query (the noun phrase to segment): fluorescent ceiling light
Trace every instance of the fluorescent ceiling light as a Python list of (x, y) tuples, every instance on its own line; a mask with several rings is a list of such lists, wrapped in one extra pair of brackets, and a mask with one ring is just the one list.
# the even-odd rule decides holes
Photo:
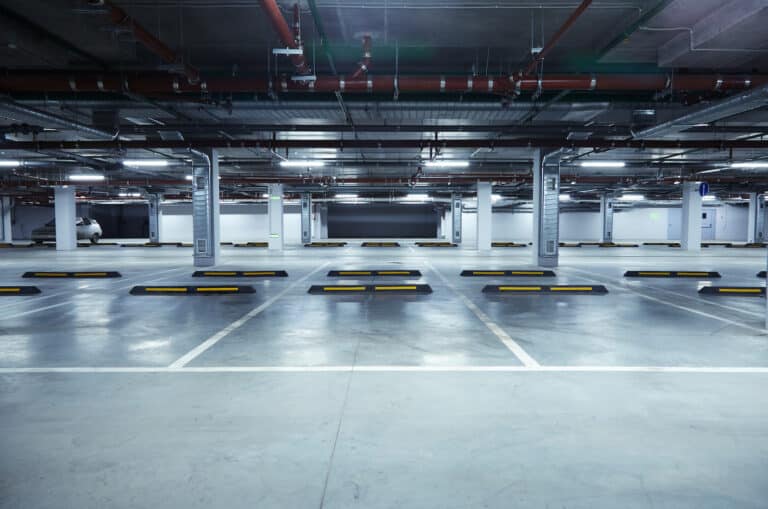
[(269, 198), (269, 194), (267, 193), (262, 193), (261, 197), (264, 198)]
[(768, 162), (759, 161), (752, 161), (754, 162), (733, 163), (729, 166), (732, 168), (768, 168)]
[(409, 201), (425, 201), (429, 199), (429, 195), (428, 194), (416, 193), (413, 193), (409, 194), (405, 197), (402, 199)]
[(101, 181), (105, 180), (104, 175), (71, 175), (68, 177), (70, 181)]
[(17, 167), (21, 165), (21, 161), (11, 160), (0, 160), (0, 167), (5, 168), (13, 168)]
[(186, 175), (184, 180), (191, 181), (193, 180), (193, 176), (191, 175)]
[(712, 195), (706, 195), (702, 197), (703, 201), (714, 201), (717, 199), (716, 196)]
[(343, 193), (341, 194), (337, 194), (336, 193), (335, 198), (340, 199), (354, 199), (358, 198), (358, 194), (353, 194)]
[(502, 199), (502, 196), (498, 194), (492, 194), (491, 196), (492, 202), (496, 202)]
[(626, 166), (625, 162), (619, 161), (585, 161), (580, 163), (580, 167), (603, 168), (622, 168)]
[(280, 162), (280, 166), (289, 168), (298, 167), (304, 168), (305, 167), (321, 167), (325, 165), (325, 161), (319, 160), (284, 160)]
[(130, 193), (122, 192), (117, 194), (120, 197), (131, 197), (136, 198), (141, 197), (141, 193)]
[(169, 165), (169, 161), (166, 159), (143, 159), (141, 160), (123, 160), (122, 163), (124, 166), (131, 167), (165, 167)]
[(559, 201), (569, 201), (571, 200), (571, 196), (568, 194), (560, 194), (559, 197)]
[(619, 200), (626, 201), (643, 201), (645, 198), (645, 196), (641, 194), (625, 194), (621, 196), (620, 195)]
[(469, 161), (457, 160), (436, 160), (434, 161), (428, 161), (423, 164), (427, 167), (436, 168), (465, 168), (470, 165)]

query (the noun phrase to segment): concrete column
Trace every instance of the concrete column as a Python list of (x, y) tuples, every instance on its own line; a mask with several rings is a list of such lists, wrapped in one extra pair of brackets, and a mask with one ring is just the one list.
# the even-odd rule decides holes
[(193, 185), (192, 189), (193, 221), (193, 248), (194, 266), (199, 267), (207, 267), (217, 265), (220, 254), (220, 214), (219, 191), (219, 158), (217, 150), (209, 150), (204, 153), (198, 153), (193, 159)]
[(747, 243), (757, 243), (764, 242), (765, 201), (763, 195), (756, 193), (750, 193), (749, 198), (748, 226), (747, 235)]
[(559, 158), (554, 164), (550, 164), (542, 157), (540, 149), (534, 149), (533, 154), (533, 174), (534, 178), (533, 199), (533, 264), (544, 267), (556, 267), (558, 263), (559, 231), (559, 191), (560, 187)]
[(269, 227), (268, 250), (274, 250), (281, 251), (284, 247), (283, 220), (283, 186), (280, 184), (272, 184), (268, 186), (268, 219)]
[(462, 240), (462, 195), (459, 193), (452, 193), (451, 210), (452, 222), (451, 243), (460, 244)]
[(702, 198), (699, 192), (699, 183), (695, 182), (685, 182), (682, 187), (682, 191), (683, 195), (682, 199), (681, 228), (681, 243), (682, 249), (689, 251), (701, 251)]
[(324, 203), (319, 205), (320, 232), (319, 239), (328, 239), (328, 205)]
[(77, 246), (76, 223), (76, 211), (75, 188), (71, 186), (55, 186), (54, 191), (55, 225), (56, 233), (56, 251), (62, 251), (75, 250)]
[(603, 194), (600, 198), (601, 229), (601, 235), (600, 242), (607, 243), (613, 242), (613, 222), (614, 206), (613, 198), (607, 194)]
[(13, 238), (12, 231), (12, 218), (11, 213), (13, 205), (11, 196), (0, 196), (0, 242), (11, 243)]
[(491, 249), (492, 237), (492, 187), (490, 182), (477, 182), (477, 249), (481, 251), (488, 251)]
[(161, 238), (161, 227), (162, 211), (161, 207), (162, 195), (159, 194), (148, 195), (149, 232), (149, 243), (159, 243)]
[(311, 193), (303, 193), (301, 196), (301, 242), (304, 244), (310, 243), (312, 238), (312, 212)]

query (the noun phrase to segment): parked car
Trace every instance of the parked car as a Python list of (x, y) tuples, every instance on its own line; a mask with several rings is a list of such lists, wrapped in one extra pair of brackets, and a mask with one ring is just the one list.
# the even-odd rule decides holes
[[(102, 235), (102, 228), (96, 220), (84, 217), (78, 217), (76, 220), (76, 225), (77, 239), (80, 240), (86, 239), (95, 245), (99, 241)], [(45, 225), (32, 231), (32, 240), (38, 244), (47, 241), (56, 241), (56, 236), (55, 219)]]

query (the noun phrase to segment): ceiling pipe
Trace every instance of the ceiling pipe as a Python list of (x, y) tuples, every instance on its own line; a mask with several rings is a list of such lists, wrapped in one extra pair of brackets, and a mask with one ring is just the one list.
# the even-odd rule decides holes
[(746, 140), (691, 139), (687, 140), (643, 140), (627, 139), (623, 140), (601, 139), (570, 140), (561, 138), (468, 139), (433, 139), (429, 140), (405, 139), (276, 139), (269, 140), (253, 139), (227, 139), (217, 138), (184, 140), (168, 139), (98, 141), (86, 140), (46, 141), (0, 141), (0, 150), (26, 150), (30, 151), (53, 150), (97, 150), (204, 149), (208, 148), (227, 149), (253, 148), (274, 150), (281, 149), (336, 149), (342, 151), (348, 149), (411, 149), (441, 151), (445, 149), (508, 148), (556, 148), (629, 149), (643, 150), (648, 149), (680, 149), (707, 148), (720, 150), (737, 149), (768, 150), (768, 141)]
[(549, 40), (544, 46), (541, 51), (536, 54), (526, 69), (522, 74), (527, 76), (532, 74), (537, 68), (539, 64), (554, 47), (561, 38), (569, 31), (572, 26), (593, 1), (591, 0), (583, 0), (579, 6), (574, 10), (565, 22)]
[(551, 91), (656, 92), (664, 90), (714, 92), (733, 90), (745, 90), (768, 83), (768, 74), (725, 76), (717, 74), (675, 75), (674, 80), (670, 74), (573, 74), (549, 75), (541, 79), (529, 77), (516, 78), (504, 75), (483, 77), (469, 76), (414, 75), (410, 76), (371, 76), (355, 79), (333, 76), (318, 76), (315, 81), (299, 82), (286, 78), (272, 84), (269, 78), (227, 77), (213, 77), (196, 83), (181, 81), (164, 73), (119, 73), (7, 71), (0, 73), (0, 93), (92, 93), (109, 92), (119, 94), (126, 90), (148, 96), (174, 96), (185, 93), (266, 93), (274, 90), (280, 92), (371, 93), (391, 94), (396, 88), (401, 92), (424, 93), (454, 93), (499, 94), (544, 91)]
[(371, 50), (371, 35), (366, 35), (363, 39), (363, 58), (359, 65), (358, 69), (352, 74), (351, 79), (356, 79), (363, 75), (367, 75), (370, 67), (371, 57), (372, 57)]
[[(111, 20), (115, 25), (125, 27), (130, 29), (137, 41), (144, 45), (147, 49), (159, 57), (167, 64), (177, 64), (180, 60), (177, 54), (140, 24), (124, 10), (109, 0), (105, 0), (104, 4), (109, 10), (109, 16)], [(189, 82), (195, 84), (200, 81), (200, 74), (198, 70), (187, 64), (182, 64), (183, 68), (183, 73), (187, 78)]]
[[(291, 55), (291, 59), (297, 73), (303, 75), (310, 74), (311, 72), (299, 41), (297, 41), (295, 34), (288, 25), (279, 8), (275, 0), (259, 0), (260, 4), (278, 35), (282, 44), (287, 48), (297, 50), (302, 50), (301, 55)], [(297, 3), (294, 8), (294, 15), (297, 16), (298, 7)]]

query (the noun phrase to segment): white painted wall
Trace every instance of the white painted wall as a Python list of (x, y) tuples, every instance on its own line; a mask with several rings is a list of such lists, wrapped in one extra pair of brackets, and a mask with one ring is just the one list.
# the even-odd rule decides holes
[(559, 238), (563, 241), (599, 241), (601, 232), (600, 216), (599, 212), (566, 212), (559, 215)]
[(492, 215), (493, 233), (493, 241), (503, 241), (530, 242), (532, 238), (532, 230), (533, 214), (530, 212), (501, 212), (497, 211)]
[[(267, 241), (268, 237), (268, 226), (266, 208), (266, 204), (222, 204), (220, 217), (221, 225), (221, 242), (230, 242)], [(163, 214), (161, 220), (162, 242), (192, 242), (192, 211), (191, 204), (162, 204)], [(298, 206), (286, 206), (284, 217), (284, 232), (286, 245), (295, 245), (301, 243), (300, 226), (301, 219)]]
[(716, 240), (729, 241), (747, 241), (748, 219), (748, 206), (743, 206), (726, 205), (716, 208)]
[(669, 225), (668, 221), (669, 209), (665, 208), (635, 208), (623, 210), (615, 210), (614, 215), (613, 236), (615, 241), (659, 241), (668, 240), (668, 231)]

